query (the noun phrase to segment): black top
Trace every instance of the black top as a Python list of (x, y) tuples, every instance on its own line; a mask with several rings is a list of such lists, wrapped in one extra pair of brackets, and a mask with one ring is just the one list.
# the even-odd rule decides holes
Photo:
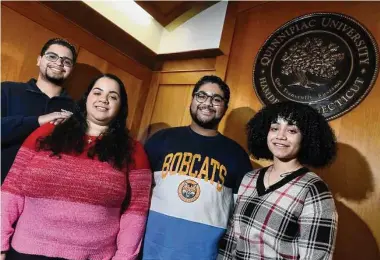
[(59, 96), (57, 96), (50, 98), (37, 87), (35, 79), (31, 79), (27, 83), (15, 82), (1, 82), (1, 149), (2, 153), (1, 168), (1, 181), (2, 184), (10, 168), (19, 149), (23, 142), (33, 131), (39, 127), (38, 118), (39, 116), (64, 109), (69, 111), (73, 111), (73, 101), (64, 89)]

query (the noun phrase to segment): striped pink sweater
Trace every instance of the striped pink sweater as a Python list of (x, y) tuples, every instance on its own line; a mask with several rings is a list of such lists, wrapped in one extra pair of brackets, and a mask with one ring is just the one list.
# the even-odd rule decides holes
[[(2, 187), (1, 210), (1, 251), (7, 251), (11, 245), (16, 251), (27, 254), (33, 254), (77, 260), (137, 259), (144, 233), (149, 202), (152, 176), (147, 158), (142, 146), (137, 141), (135, 145), (134, 164), (130, 166), (129, 178), (131, 189), (131, 201), (127, 210), (120, 216), (120, 207), (126, 193), (126, 183), (125, 174), (113, 168), (107, 163), (87, 158), (86, 151), (79, 156), (67, 155), (63, 154), (60, 159), (56, 157), (50, 157), (50, 152), (43, 151), (39, 152), (34, 151), (37, 137), (46, 135), (52, 131), (53, 127), (49, 124), (38, 129), (28, 137), (19, 151), (12, 167)], [(16, 228), (12, 227), (17, 220)]]

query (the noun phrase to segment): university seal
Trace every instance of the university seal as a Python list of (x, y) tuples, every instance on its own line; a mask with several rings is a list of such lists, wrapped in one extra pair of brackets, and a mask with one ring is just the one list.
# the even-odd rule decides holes
[(253, 73), (253, 82), (256, 93), (262, 103), (269, 104), (287, 100), (309, 104), (320, 112), (327, 119), (334, 119), (344, 114), (359, 104), (370, 91), (374, 84), (378, 73), (378, 48), (376, 42), (371, 34), (364, 26), (354, 19), (345, 15), (336, 13), (313, 13), (293, 19), (276, 30), (265, 42), (256, 56)]

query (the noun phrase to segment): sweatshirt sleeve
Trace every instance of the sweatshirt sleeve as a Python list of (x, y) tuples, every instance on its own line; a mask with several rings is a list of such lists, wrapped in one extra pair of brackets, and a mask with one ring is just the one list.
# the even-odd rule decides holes
[(21, 143), (26, 137), (39, 127), (38, 118), (37, 116), (26, 116), (20, 115), (8, 116), (7, 108), (10, 97), (6, 91), (7, 87), (6, 83), (2, 83), (1, 104), (1, 144), (4, 145), (17, 142)]
[(152, 172), (151, 172), (147, 156), (141, 144), (136, 141), (135, 146), (134, 166), (129, 173), (129, 181), (131, 189), (131, 198), (128, 206), (124, 213), (121, 216), (119, 233), (117, 239), (117, 251), (112, 260), (118, 260), (137, 259), (140, 251), (145, 229), (146, 222), (150, 201), (152, 178)]
[(23, 173), (32, 160), (36, 153), (35, 146), (37, 138), (45, 135), (51, 131), (55, 126), (49, 125), (36, 129), (24, 142), (17, 154), (14, 162), (1, 188), (1, 251), (5, 251), (9, 250), (10, 244), (10, 240), (14, 232), (14, 224), (20, 216), (24, 208), (24, 190), (27, 185), (27, 180), (23, 177)]

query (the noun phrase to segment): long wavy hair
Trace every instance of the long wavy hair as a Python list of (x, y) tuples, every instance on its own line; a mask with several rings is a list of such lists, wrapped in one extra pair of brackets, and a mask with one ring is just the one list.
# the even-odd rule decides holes
[(56, 156), (60, 157), (60, 153), (70, 153), (79, 154), (83, 153), (86, 144), (85, 137), (88, 127), (86, 105), (87, 98), (95, 84), (99, 79), (105, 77), (116, 81), (119, 86), (121, 104), (118, 112), (114, 119), (112, 119), (107, 130), (102, 136), (96, 140), (95, 145), (90, 148), (87, 153), (89, 158), (96, 158), (103, 162), (107, 162), (115, 168), (120, 170), (126, 167), (128, 173), (128, 166), (132, 161), (132, 154), (134, 149), (133, 142), (126, 127), (126, 122), (128, 114), (128, 109), (127, 94), (123, 82), (117, 76), (110, 74), (103, 74), (94, 79), (90, 84), (87, 90), (80, 100), (75, 104), (73, 114), (68, 120), (56, 127), (50, 135), (38, 139), (36, 149), (39, 150), (46, 150), (52, 152), (51, 156)]

